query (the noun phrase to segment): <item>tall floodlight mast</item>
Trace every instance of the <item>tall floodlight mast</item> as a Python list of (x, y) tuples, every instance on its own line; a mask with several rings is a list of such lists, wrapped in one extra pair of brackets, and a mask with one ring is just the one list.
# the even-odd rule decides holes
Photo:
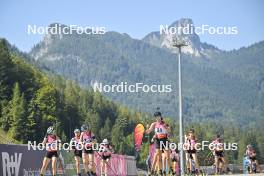
[(181, 73), (181, 48), (185, 46), (188, 46), (188, 43), (184, 41), (179, 39), (180, 38), (174, 38), (173, 41), (172, 45), (173, 47), (177, 47), (179, 52), (178, 53), (178, 90), (179, 98), (178, 96), (179, 108), (179, 142), (181, 146), (180, 149), (180, 167), (181, 175), (184, 176), (184, 159), (183, 142), (183, 125), (182, 108), (182, 96)]

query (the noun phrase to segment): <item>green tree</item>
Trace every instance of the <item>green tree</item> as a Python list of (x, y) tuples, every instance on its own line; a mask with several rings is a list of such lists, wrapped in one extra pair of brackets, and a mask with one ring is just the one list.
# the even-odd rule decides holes
[(120, 153), (124, 153), (125, 152), (124, 143), (125, 137), (125, 133), (127, 125), (127, 119), (119, 117), (120, 118), (117, 118), (112, 130), (112, 142), (115, 147), (116, 147), (116, 151)]
[(12, 134), (12, 137), (18, 140), (25, 141), (26, 141), (25, 138), (27, 127), (26, 129), (27, 120), (25, 106), (24, 94), (21, 95), (21, 94), (18, 82), (17, 84), (16, 82), (13, 91), (13, 97), (11, 101), (10, 111), (10, 115), (12, 120), (11, 130)]
[(1, 110), (0, 123), (3, 130), (7, 132), (10, 129), (12, 122), (10, 111), (10, 104), (11, 102), (6, 101), (8, 100), (3, 100), (1, 103), (0, 101), (1, 105)]
[(101, 128), (100, 133), (100, 137), (101, 139), (108, 138), (106, 139), (111, 140), (111, 122), (109, 118), (107, 118), (104, 124), (103, 128)]
[(32, 100), (29, 105), (28, 108), (27, 125), (26, 123), (27, 129), (26, 127), (27, 131), (27, 140), (41, 140), (39, 139), (38, 138), (38, 134), (39, 136), (38, 130), (37, 119), (41, 119), (40, 118), (37, 114), (35, 107), (34, 101)]
[(90, 110), (86, 115), (87, 119), (86, 117), (85, 123), (88, 124), (89, 124), (90, 127), (94, 134), (95, 134), (99, 135), (100, 129), (101, 127), (99, 123), (100, 118), (98, 114), (99, 113), (94, 112), (90, 112)]
[(65, 101), (65, 108), (64, 106), (65, 117), (63, 118), (66, 118), (68, 122), (66, 125), (66, 128), (70, 130), (66, 132), (66, 134), (69, 138), (70, 137), (74, 129), (75, 128), (79, 126), (80, 126), (80, 118), (81, 120), (80, 113), (78, 104), (79, 102), (79, 93), (78, 95), (79, 90), (78, 86), (77, 86), (72, 82), (74, 81), (67, 81), (66, 84), (65, 91), (64, 89)]
[(40, 129), (45, 131), (48, 126), (52, 125), (56, 122), (57, 118), (56, 115), (57, 111), (57, 93), (55, 89), (49, 82), (45, 82), (44, 86), (37, 90), (34, 100), (33, 104), (34, 106), (34, 111), (38, 113), (37, 116), (42, 119), (39, 119), (40, 122), (41, 120)]
[(7, 43), (5, 40), (0, 40), (0, 100), (6, 99), (6, 98), (10, 97), (12, 89), (11, 86), (13, 82), (12, 75), (13, 66), (14, 66), (10, 58), (10, 53), (8, 52)]

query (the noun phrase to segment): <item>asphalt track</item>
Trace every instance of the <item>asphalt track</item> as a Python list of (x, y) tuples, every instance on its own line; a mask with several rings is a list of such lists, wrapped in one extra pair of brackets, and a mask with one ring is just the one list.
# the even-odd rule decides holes
[(264, 173), (258, 173), (256, 174), (232, 174), (231, 175), (229, 174), (225, 176), (232, 176), (230, 175), (235, 176), (264, 176)]
[[(264, 176), (264, 173), (259, 173), (255, 174), (232, 174), (218, 175), (219, 176)], [(147, 174), (147, 172), (142, 170), (138, 170), (138, 175), (141, 176), (146, 176)], [(208, 176), (217, 176), (213, 174), (214, 175), (211, 174), (208, 174)]]

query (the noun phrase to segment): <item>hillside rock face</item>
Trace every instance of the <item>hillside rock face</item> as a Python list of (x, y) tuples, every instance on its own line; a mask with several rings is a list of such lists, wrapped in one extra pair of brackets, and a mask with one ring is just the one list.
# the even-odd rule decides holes
[(189, 45), (187, 46), (182, 48), (182, 52), (186, 54), (188, 54), (194, 57), (209, 57), (216, 52), (220, 52), (220, 50), (214, 46), (204, 43), (201, 42), (199, 36), (195, 33), (194, 32), (194, 28), (195, 28), (192, 20), (187, 18), (183, 18), (173, 23), (169, 26), (165, 25), (161, 25), (160, 27), (160, 31), (154, 32), (151, 33), (144, 37), (143, 40), (144, 41), (155, 46), (162, 48), (166, 48), (170, 50), (171, 52), (176, 53), (178, 52), (178, 49), (172, 46), (173, 43), (175, 38), (180, 39), (187, 43)]

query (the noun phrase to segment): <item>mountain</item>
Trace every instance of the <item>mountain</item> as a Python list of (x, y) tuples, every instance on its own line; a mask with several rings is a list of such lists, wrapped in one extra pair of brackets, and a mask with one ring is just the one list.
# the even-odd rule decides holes
[[(117, 102), (144, 112), (152, 112), (159, 106), (166, 116), (168, 115), (175, 119), (178, 113), (177, 100), (177, 54), (170, 49), (166, 42), (167, 36), (161, 36), (156, 33), (151, 33), (142, 40), (137, 40), (132, 38), (126, 34), (122, 34), (115, 32), (107, 32), (103, 35), (88, 35), (84, 34), (58, 35), (49, 34), (45, 36), (43, 40), (32, 49), (30, 53), (31, 57), (35, 58), (38, 66), (53, 73), (61, 75), (69, 79), (76, 80), (82, 87), (90, 87), (91, 83), (100, 82), (106, 85), (118, 84), (121, 82), (127, 82), (128, 84), (143, 83), (147, 85), (155, 84), (172, 86), (172, 92), (166, 93), (127, 93), (109, 92), (103, 94)], [(185, 51), (183, 55), (183, 110), (185, 121), (199, 121), (199, 122), (211, 120), (223, 123), (230, 122), (234, 122), (242, 126), (251, 126), (263, 124), (262, 122), (257, 124), (263, 116), (263, 82), (264, 74), (263, 67), (264, 46), (263, 42), (257, 43), (249, 47), (228, 52), (222, 51), (211, 45), (201, 43), (199, 37), (194, 34), (191, 36), (186, 36), (192, 47)], [(189, 20), (180, 21), (172, 24), (173, 26), (192, 22)]]
[(183, 40), (188, 43), (188, 46), (182, 48), (182, 52), (193, 56), (194, 57), (205, 57), (203, 56), (209, 57), (217, 53), (222, 52), (217, 47), (204, 43), (201, 42), (199, 37), (194, 31), (195, 26), (194, 25), (192, 20), (187, 18), (183, 18), (177, 21), (176, 21), (169, 26), (163, 26), (163, 24), (160, 28), (160, 31), (152, 32), (143, 38), (142, 40), (150, 44), (161, 48), (165, 48), (171, 51), (172, 52), (177, 53), (178, 49), (177, 48), (172, 46), (173, 40), (174, 39), (178, 37), (179, 39), (179, 37)]

